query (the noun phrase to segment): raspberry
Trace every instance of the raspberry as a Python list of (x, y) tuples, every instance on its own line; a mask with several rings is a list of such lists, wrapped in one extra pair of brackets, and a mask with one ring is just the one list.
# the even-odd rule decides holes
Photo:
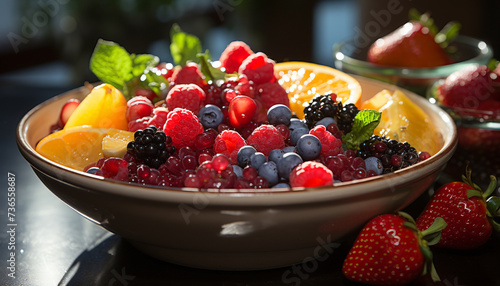
[(290, 175), (290, 185), (293, 187), (311, 187), (328, 186), (333, 184), (333, 173), (326, 166), (321, 163), (314, 161), (306, 161), (293, 169)]
[(321, 154), (323, 157), (334, 156), (342, 152), (342, 144), (341, 140), (337, 138), (327, 130), (325, 126), (319, 125), (310, 130), (309, 134), (316, 136), (320, 140), (321, 144)]
[[(156, 107), (153, 111), (153, 116), (148, 122), (147, 126), (153, 125), (159, 129), (162, 129), (164, 126), (169, 112), (167, 108), (163, 107)], [(143, 129), (145, 128), (140, 128)]]
[(140, 118), (133, 121), (128, 122), (128, 131), (135, 132), (135, 131), (144, 129), (150, 125), (152, 125), (149, 123), (152, 118), (153, 117), (148, 116), (146, 117)]
[(175, 83), (175, 85), (182, 84), (195, 84), (201, 87), (206, 84), (203, 78), (203, 74), (201, 72), (199, 66), (195, 63), (191, 62), (180, 68), (176, 68), (172, 74), (171, 81)]
[(262, 52), (258, 52), (249, 56), (244, 60), (239, 68), (238, 73), (241, 74), (245, 74), (249, 80), (254, 82), (255, 84), (259, 84), (269, 82), (274, 79), (274, 61), (270, 59)]
[(238, 132), (230, 130), (224, 130), (216, 137), (215, 142), (213, 148), (216, 153), (220, 153), (228, 157), (231, 164), (237, 164), (237, 155), (240, 148), (246, 145), (245, 141)]
[(166, 134), (172, 138), (173, 144), (175, 148), (179, 148), (187, 146), (190, 147), (194, 144), (196, 136), (200, 133), (203, 133), (204, 131), (203, 127), (196, 116), (188, 109), (176, 108), (168, 113), (167, 119), (163, 129)]
[(245, 59), (253, 53), (249, 46), (245, 43), (240, 41), (235, 41), (230, 43), (222, 53), (219, 60), (221, 62), (221, 66), (224, 67), (227, 73), (231, 73), (238, 72), (239, 67)]
[(174, 72), (174, 65), (171, 63), (167, 63), (163, 62), (159, 64), (155, 67), (161, 72), (161, 75), (169, 82), (173, 81), (172, 80), (172, 76)]
[(170, 90), (166, 98), (167, 107), (171, 110), (177, 108), (181, 108), (188, 109), (194, 113), (198, 114), (200, 110), (204, 105), (205, 97), (205, 92), (198, 86), (194, 84), (177, 84)]
[(290, 106), (289, 101), (288, 95), (285, 89), (277, 82), (272, 83), (268, 82), (269, 83), (265, 83), (257, 85), (256, 90), (261, 102), (266, 109), (266, 110), (277, 104), (281, 104), (285, 105), (289, 107)]
[(262, 152), (264, 155), (268, 156), (270, 152), (274, 149), (284, 149), (285, 145), (284, 139), (282, 135), (274, 126), (270, 125), (261, 125), (254, 130), (247, 140), (247, 144), (253, 146), (258, 152)]

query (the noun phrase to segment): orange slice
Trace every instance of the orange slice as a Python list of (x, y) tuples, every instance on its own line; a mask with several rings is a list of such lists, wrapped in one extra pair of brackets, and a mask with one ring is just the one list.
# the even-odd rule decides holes
[(87, 126), (95, 128), (112, 128), (124, 130), (128, 130), (128, 122), (126, 118), (127, 101), (120, 91), (111, 85), (109, 84), (102, 84), (92, 89), (91, 93), (81, 102), (69, 118), (64, 128), (68, 128), (80, 126)]
[(372, 109), (382, 112), (381, 121), (375, 130), (374, 134), (397, 140), (401, 142), (407, 142), (419, 152), (425, 151), (433, 155), (443, 147), (443, 139), (432, 123), (428, 115), (418, 106), (402, 92), (397, 89), (393, 94), (387, 90), (382, 90), (369, 100), (362, 103), (360, 109)]
[(353, 103), (358, 106), (360, 102), (361, 92), (361, 87), (358, 81), (347, 74), (333, 68), (325, 66), (304, 62), (284, 62), (276, 64), (274, 68), (277, 75), (279, 84), (287, 91), (289, 97), (291, 110), (301, 119), (305, 118), (303, 111), (311, 99), (316, 95), (323, 95), (331, 93), (335, 93), (338, 99), (344, 103)]
[(36, 146), (36, 151), (43, 156), (52, 161), (60, 164), (80, 171), (90, 164), (95, 162), (102, 158), (104, 153), (102, 141), (105, 137), (114, 138), (133, 138), (133, 132), (114, 129), (80, 127), (67, 128), (51, 134), (42, 139)]

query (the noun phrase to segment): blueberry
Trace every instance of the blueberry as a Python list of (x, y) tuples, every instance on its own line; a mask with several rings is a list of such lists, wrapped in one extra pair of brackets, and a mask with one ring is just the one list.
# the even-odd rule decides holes
[(253, 167), (258, 170), (260, 166), (266, 162), (266, 156), (262, 153), (260, 152), (256, 152), (250, 156), (250, 160), (249, 165)]
[(291, 118), (290, 121), (290, 123), (288, 127), (290, 131), (291, 132), (292, 132), (296, 129), (303, 128), (308, 128), (307, 124), (303, 121), (297, 118)]
[(289, 189), (292, 187), (289, 184), (285, 183), (279, 183), (275, 185), (271, 188), (285, 188)]
[(294, 152), (295, 152), (295, 146), (288, 146), (282, 149), (283, 151), (283, 153)]
[(239, 178), (243, 177), (243, 170), (240, 166), (236, 165), (232, 165), (233, 169), (233, 173)]
[(218, 106), (210, 104), (207, 104), (200, 110), (199, 115), (199, 120), (205, 129), (210, 128), (218, 129), (217, 128), (217, 126), (223, 122), (224, 118), (223, 114), (221, 110)]
[(97, 171), (101, 170), (97, 167), (92, 167), (88, 169), (87, 169), (86, 173), (92, 174), (96, 174), (97, 172)]
[(276, 163), (272, 161), (271, 161), (263, 163), (259, 168), (258, 171), (259, 176), (264, 177), (268, 182), (270, 187), (278, 183), (279, 179), (279, 177)]
[(303, 161), (303, 160), (297, 153), (293, 152), (288, 152), (283, 155), (283, 158), (279, 161), (278, 166), (277, 164), (279, 176), (288, 180), (291, 172), (296, 166), (304, 162)]
[(296, 145), (300, 137), (304, 135), (309, 133), (309, 130), (306, 126), (305, 128), (301, 127), (301, 128), (296, 129), (292, 131), (291, 130), (290, 137), (291, 141), (293, 145)]
[(284, 150), (280, 149), (275, 149), (271, 151), (268, 156), (268, 160), (271, 161), (275, 162), (277, 164), (282, 157), (285, 152)]
[(325, 126), (325, 129), (329, 125), (333, 123), (333, 124), (337, 124), (337, 122), (334, 118), (330, 117), (326, 117), (322, 119), (315, 124), (315, 126), (321, 125)]
[(365, 161), (366, 169), (367, 171), (371, 170), (375, 171), (377, 175), (381, 175), (383, 171), (383, 166), (381, 160), (376, 157), (368, 157)]
[(281, 104), (276, 104), (269, 109), (267, 113), (268, 119), (270, 124), (274, 125), (283, 124), (287, 126), (291, 123), (290, 122), (292, 115), (290, 108), (285, 105)]
[(251, 155), (252, 155), (256, 152), (257, 152), (255, 148), (254, 147), (249, 145), (244, 145), (246, 146), (241, 147), (237, 154), (237, 162), (240, 167), (243, 168), (249, 165)]
[(321, 143), (319, 139), (315, 136), (311, 134), (306, 134), (301, 136), (297, 142), (296, 146), (296, 150), (299, 155), (306, 161), (313, 160), (317, 158), (320, 155), (321, 151)]

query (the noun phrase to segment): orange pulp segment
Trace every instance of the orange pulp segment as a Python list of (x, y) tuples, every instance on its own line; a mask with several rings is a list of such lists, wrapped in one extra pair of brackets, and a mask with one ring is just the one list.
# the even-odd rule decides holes
[(360, 103), (361, 91), (361, 87), (358, 81), (354, 78), (345, 73), (330, 67), (304, 62), (284, 62), (275, 64), (275, 70), (279, 84), (287, 91), (290, 102), (290, 108), (300, 119), (304, 118), (304, 109), (312, 98), (317, 95), (325, 95), (331, 93), (335, 93), (338, 100), (342, 101), (344, 104), (353, 103), (358, 107)]
[(124, 130), (128, 130), (128, 122), (126, 118), (127, 101), (120, 91), (111, 85), (106, 83), (95, 87), (91, 91), (78, 106), (69, 118), (64, 128), (70, 128), (80, 126), (86, 126), (96, 128), (112, 128)]
[(43, 156), (52, 161), (71, 168), (82, 171), (86, 166), (99, 160), (103, 155), (102, 141), (105, 136), (122, 138), (131, 134), (133, 139), (133, 132), (114, 129), (81, 127), (73, 127), (61, 130), (51, 134), (42, 139), (36, 146), (36, 151)]
[(401, 142), (407, 142), (419, 152), (425, 151), (432, 155), (439, 151), (443, 145), (443, 139), (432, 123), (428, 115), (418, 106), (402, 92), (397, 89), (393, 94), (387, 90), (382, 90), (369, 100), (362, 103), (360, 109), (370, 109), (382, 112), (381, 121), (375, 130), (374, 134), (397, 140)]

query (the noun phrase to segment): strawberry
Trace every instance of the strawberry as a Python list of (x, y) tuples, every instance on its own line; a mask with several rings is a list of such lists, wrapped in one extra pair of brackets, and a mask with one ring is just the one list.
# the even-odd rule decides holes
[(439, 86), (437, 90), (437, 98), (440, 103), (447, 106), (471, 109), (479, 109), (480, 104), (482, 101), (495, 99), (495, 94), (493, 84), (493, 74), (488, 66), (484, 65), (479, 66), (470, 66), (454, 72), (447, 77), (442, 85)]
[(492, 213), (496, 215), (498, 211), (497, 207), (498, 199), (493, 197), (489, 200), (490, 204), (488, 207), (485, 199), (491, 195), (496, 186), (496, 178), (492, 175), (490, 184), (484, 194), (479, 187), (471, 181), (471, 171), (467, 167), (466, 174), (468, 176), (463, 176), (464, 182), (451, 182), (439, 188), (417, 220), (417, 228), (423, 229), (429, 226), (436, 217), (442, 217), (449, 225), (441, 231), (441, 240), (435, 245), (441, 247), (455, 249), (471, 249), (476, 248), (484, 244), (490, 238), (493, 228), (500, 230), (500, 225), (491, 219)]
[(418, 230), (413, 219), (407, 213), (399, 212), (398, 215), (390, 214), (381, 215), (373, 219), (362, 229), (344, 262), (342, 270), (344, 275), (350, 280), (369, 284), (384, 285), (401, 285), (409, 283), (421, 275), (430, 272), (434, 281), (440, 281), (432, 263), (432, 255), (428, 246), (434, 244), (439, 238), (439, 231), (446, 227), (446, 222), (440, 218), (436, 219), (434, 224), (425, 231)]
[(410, 21), (386, 36), (379, 39), (371, 46), (368, 52), (367, 58), (369, 62), (379, 65), (399, 67), (408, 67), (415, 68), (440, 66), (450, 64), (453, 62), (441, 47), (435, 42), (434, 35), (422, 23), (414, 21)]

